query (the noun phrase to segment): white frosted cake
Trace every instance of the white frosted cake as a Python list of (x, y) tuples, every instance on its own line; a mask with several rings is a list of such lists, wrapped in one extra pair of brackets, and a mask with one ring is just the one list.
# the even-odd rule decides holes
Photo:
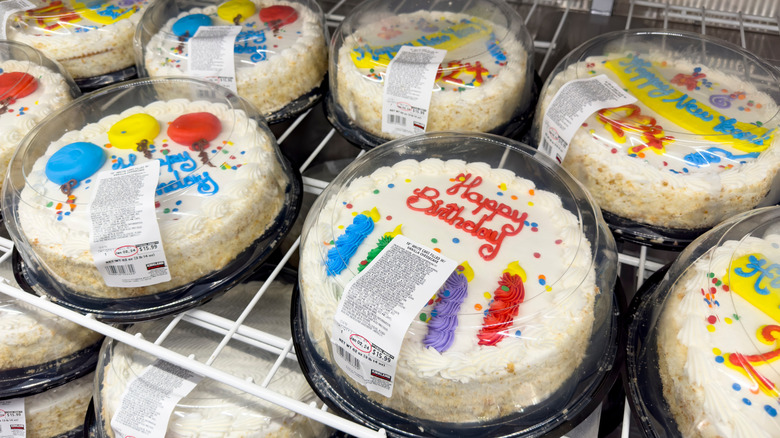
[(432, 90), (426, 132), (454, 130), (488, 132), (502, 126), (517, 116), (518, 111), (532, 103), (522, 101), (528, 98), (527, 88), (532, 82), (528, 66), (528, 55), (522, 41), (508, 29), (480, 18), (463, 13), (419, 11), (412, 13), (393, 15), (363, 25), (344, 37), (343, 43), (332, 56), (336, 58), (335, 94), (337, 103), (356, 126), (374, 135), (388, 139), (399, 137), (382, 131), (382, 119), (384, 79), (388, 64), (402, 45), (425, 46), (447, 50)]
[[(184, 285), (223, 267), (263, 234), (279, 215), (289, 181), (281, 166), (273, 140), (242, 110), (229, 109), (225, 103), (177, 99), (129, 108), (120, 114), (107, 115), (99, 121), (69, 132), (51, 143), (26, 176), (18, 205), (19, 230), (50, 273), (72, 290), (91, 296), (113, 298), (146, 295)], [(98, 172), (143, 164), (150, 160), (159, 160), (161, 164), (155, 199), (157, 220), (171, 275), (170, 281), (144, 287), (107, 287), (95, 265), (90, 251), (88, 207), (93, 195), (91, 188)]]
[(40, 65), (28, 61), (14, 60), (0, 61), (0, 112), (0, 175), (5, 175), (8, 164), (22, 138), (40, 122), (44, 117), (72, 100), (71, 90), (67, 81), (61, 74)]
[(506, 169), (494, 169), (485, 163), (432, 159), (404, 160), (352, 180), (307, 219), (299, 275), (307, 336), (318, 353), (329, 361), (331, 332), (335, 314), (344, 286), (396, 236), (400, 234), (460, 264), (445, 283), (417, 315), (405, 335), (398, 359), (392, 397), (386, 398), (348, 381), (380, 404), (416, 418), (453, 423), (487, 421), (529, 409), (545, 401), (572, 377), (589, 348), (594, 322), (594, 304), (598, 293), (590, 243), (576, 216), (562, 206), (561, 198)]
[[(199, 382), (193, 391), (179, 402), (168, 422), (166, 437), (216, 437), (233, 438), (258, 436), (269, 437), (306, 437), (325, 436), (327, 429), (323, 425), (279, 406), (206, 378)], [(103, 363), (98, 404), (101, 408), (102, 429), (111, 437), (116, 436), (108, 424), (120, 405), (122, 395), (129, 382), (155, 360), (151, 357), (124, 344), (114, 343), (108, 363)], [(211, 366), (238, 377), (261, 385), (277, 359), (275, 355), (232, 339)], [(267, 333), (272, 337), (276, 334), (289, 336), (289, 314), (291, 285), (274, 281), (244, 322), (244, 326)], [(220, 342), (222, 336), (181, 322), (162, 344), (166, 348), (186, 355), (195, 354), (195, 360), (206, 361)], [(268, 386), (271, 391), (304, 403), (319, 402), (309, 386), (297, 363), (292, 359), (286, 359), (281, 365)], [(240, 285), (206, 305), (202, 309), (234, 321), (261, 286), (258, 281)], [(149, 323), (138, 324), (130, 328), (132, 333), (140, 332), (151, 341), (166, 327), (168, 319)], [(289, 338), (278, 340), (286, 342)]]
[(780, 259), (780, 235), (772, 234), (764, 238), (748, 237), (741, 241), (729, 240), (710, 250), (692, 264), (673, 285), (657, 327), (658, 366), (663, 385), (663, 393), (683, 437), (768, 438), (780, 435), (780, 425), (777, 384), (780, 380), (780, 373), (774, 363), (778, 356), (776, 343), (780, 332), (780, 289), (774, 279)]
[(726, 218), (757, 206), (767, 195), (780, 166), (780, 153), (773, 119), (778, 110), (777, 103), (750, 82), (689, 60), (655, 51), (638, 55), (621, 51), (607, 56), (592, 56), (570, 65), (550, 79), (540, 100), (535, 127), (541, 128), (541, 120), (557, 91), (569, 81), (605, 75), (636, 98), (637, 102), (620, 107), (603, 109), (589, 116), (573, 136), (562, 164), (593, 194), (602, 209), (623, 218), (663, 228), (682, 229), (708, 228)]
[(68, 361), (70, 356), (99, 342), (103, 335), (19, 301), (2, 298), (0, 302), (0, 377), (4, 371), (30, 367), (60, 361)]
[(24, 43), (34, 47), (61, 64), (74, 79), (95, 77), (118, 71), (134, 65), (133, 50), (133, 35), (144, 8), (150, 2), (146, 0), (105, 0), (84, 3), (71, 0), (34, 0), (35, 8), (15, 14), (10, 18), (7, 39)]
[(189, 52), (190, 48), (188, 42), (200, 26), (241, 26), (241, 33), (237, 36), (234, 49), (236, 82), (238, 94), (253, 103), (266, 116), (270, 116), (295, 100), (303, 97), (319, 86), (327, 71), (327, 50), (321, 16), (301, 3), (283, 1), (247, 0), (231, 0), (223, 3), (187, 10), (172, 18), (153, 36), (145, 47), (144, 64), (150, 77), (188, 75)]
[(93, 391), (94, 374), (90, 373), (66, 384), (25, 398), (26, 438), (47, 438), (65, 436), (69, 433), (83, 427), (86, 415)]

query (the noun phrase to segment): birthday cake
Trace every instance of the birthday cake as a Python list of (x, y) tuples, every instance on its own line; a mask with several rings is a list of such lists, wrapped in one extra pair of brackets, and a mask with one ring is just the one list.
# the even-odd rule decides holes
[(334, 317), (345, 285), (376, 258), (399, 234), (454, 261), (459, 265), (413, 320), (401, 346), (391, 398), (370, 392), (350, 378), (346, 381), (382, 406), (399, 411), (405, 416), (452, 423), (483, 422), (531, 409), (543, 403), (574, 377), (588, 351), (594, 326), (594, 304), (603, 293), (596, 283), (592, 245), (576, 215), (562, 205), (561, 197), (506, 169), (496, 169), (485, 163), (432, 159), (420, 161), (408, 159), (346, 181), (339, 191), (324, 193), (319, 209), (316, 204), (305, 225), (299, 274), (307, 337), (324, 360), (333, 362), (329, 353)]
[(81, 431), (91, 398), (92, 399), (94, 374), (91, 373), (60, 386), (41, 393), (24, 398), (25, 408), (26, 430), (26, 438), (45, 438), (69, 436), (75, 431)]
[(49, 57), (59, 62), (74, 79), (91, 78), (126, 69), (134, 64), (133, 47), (133, 34), (148, 0), (107, 0), (98, 2), (69, 0), (34, 0), (35, 8), (12, 15), (8, 27), (8, 39), (24, 43), (34, 47)]
[(771, 234), (762, 238), (750, 236), (741, 240), (728, 240), (704, 254), (689, 267), (673, 285), (658, 323), (658, 366), (663, 385), (663, 393), (682, 435), (688, 437), (771, 437), (780, 434), (780, 423), (777, 385), (780, 375), (774, 363), (778, 357), (777, 340), (780, 336), (780, 315), (776, 274), (780, 257), (780, 235)]
[[(388, 65), (402, 45), (425, 46), (448, 51), (439, 68), (432, 92), (425, 132), (454, 130), (488, 132), (503, 126), (527, 110), (532, 104), (530, 96), (532, 69), (526, 45), (527, 34), (524, 29), (516, 34), (496, 23), (463, 13), (431, 11), (419, 11), (413, 13), (391, 14), (373, 22), (363, 23), (350, 34), (344, 35), (342, 44), (331, 51), (331, 56), (337, 61), (336, 74), (331, 78), (337, 104), (355, 126), (376, 136), (389, 139), (400, 137), (382, 131), (384, 83)], [(402, 123), (398, 120), (388, 117), (389, 123)], [(511, 14), (503, 20), (515, 18)]]
[[(15, 190), (20, 190), (17, 215), (19, 237), (55, 279), (76, 293), (103, 298), (123, 298), (147, 295), (184, 285), (222, 268), (262, 235), (276, 219), (282, 207), (289, 180), (283, 169), (273, 140), (242, 110), (232, 109), (225, 103), (173, 99), (130, 108), (119, 114), (108, 115), (79, 129), (67, 132), (43, 150), (28, 149), (42, 155), (23, 158), (34, 164), (15, 185)], [(137, 166), (156, 159), (161, 163), (155, 194), (155, 211), (171, 280), (149, 286), (129, 287), (108, 287), (96, 267), (90, 248), (90, 205), (93, 195), (92, 187), (99, 172)], [(116, 268), (108, 273), (133, 274), (131, 269)]]
[[(211, 379), (203, 379), (189, 394), (177, 403), (169, 419), (165, 436), (170, 437), (202, 436), (232, 438), (256, 436), (271, 437), (304, 437), (326, 436), (327, 428), (322, 424)], [(101, 360), (100, 389), (96, 396), (98, 410), (100, 417), (99, 427), (109, 438), (116, 435), (110, 424), (122, 401), (123, 393), (134, 378), (156, 360), (151, 356), (121, 343), (114, 342), (108, 344)], [(275, 339), (284, 345), (289, 339), (290, 284), (273, 282), (255, 308), (247, 317), (242, 326), (265, 332), (265, 342), (272, 343), (275, 336), (288, 336)], [(273, 368), (277, 355), (235, 340), (221, 350), (212, 367), (259, 385)], [(162, 345), (175, 352), (195, 355), (195, 360), (206, 361), (220, 342), (222, 336), (204, 329), (178, 325)], [(305, 403), (319, 402), (309, 386), (297, 363), (288, 357), (275, 372), (267, 388), (280, 395)], [(249, 282), (230, 290), (223, 296), (205, 305), (202, 309), (229, 319), (230, 324), (241, 314), (245, 306), (261, 286), (260, 282)], [(130, 328), (130, 333), (142, 333), (145, 338), (154, 339), (167, 327), (168, 320), (137, 324)]]
[[(238, 94), (253, 103), (267, 117), (274, 118), (273, 114), (299, 98), (305, 99), (300, 108), (308, 107), (317, 96), (305, 97), (321, 83), (327, 71), (327, 49), (320, 15), (302, 3), (284, 1), (242, 0), (232, 0), (219, 4), (189, 9), (168, 20), (157, 33), (153, 35), (145, 46), (144, 65), (150, 77), (189, 75), (189, 40), (200, 26), (241, 26), (241, 31), (236, 38), (234, 48), (236, 84)], [(161, 3), (151, 6), (149, 10), (166, 7)], [(144, 18), (144, 27), (152, 27)]]
[(44, 117), (72, 100), (72, 91), (68, 82), (62, 75), (43, 66), (28, 61), (14, 60), (7, 60), (0, 63), (0, 175), (5, 175), (8, 164), (19, 143), (25, 135), (35, 127)]
[[(711, 227), (726, 218), (755, 207), (767, 197), (780, 165), (780, 152), (775, 134), (777, 103), (766, 91), (743, 77), (698, 63), (694, 59), (665, 52), (658, 48), (643, 52), (618, 51), (606, 56), (573, 57), (575, 62), (562, 61), (563, 70), (553, 75), (543, 91), (535, 124), (540, 135), (542, 120), (555, 94), (569, 81), (605, 75), (638, 100), (634, 103), (600, 110), (590, 115), (574, 133), (562, 163), (593, 195), (602, 209), (622, 218), (667, 229), (698, 229)], [(690, 47), (699, 47), (691, 41)]]

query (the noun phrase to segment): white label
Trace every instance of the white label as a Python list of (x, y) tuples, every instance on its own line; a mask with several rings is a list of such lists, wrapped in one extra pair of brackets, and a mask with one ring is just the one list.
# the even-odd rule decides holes
[(332, 342), (336, 363), (349, 375), (368, 389), (388, 397), (392, 395), (397, 359), (405, 333), (419, 311), (444, 283), (457, 266), (456, 262), (428, 248), (411, 241), (403, 235), (397, 235), (368, 266), (346, 285), (334, 318)]
[(90, 207), (90, 247), (94, 262), (108, 287), (143, 287), (171, 280), (171, 278), (161, 239), (155, 211), (155, 191), (159, 178), (160, 160), (152, 160), (147, 163), (122, 169), (100, 172), (96, 178), (93, 197)]
[(382, 131), (395, 135), (411, 135), (425, 132), (427, 124), (430, 101), (438, 67), (444, 59), (447, 51), (428, 47), (402, 46), (388, 66), (384, 81), (384, 86), (382, 120)]
[(24, 438), (26, 435), (26, 426), (24, 402), (24, 398), (15, 398), (17, 399), (0, 400), (0, 438)]
[(592, 78), (571, 81), (562, 86), (554, 96), (544, 116), (539, 147), (539, 151), (561, 163), (565, 156), (571, 139), (582, 124), (590, 115), (601, 109), (621, 106), (636, 102), (636, 98), (625, 91), (617, 84), (602, 74)]
[(148, 438), (166, 436), (169, 418), (179, 401), (190, 393), (200, 381), (202, 377), (185, 369), (158, 359), (137, 377), (130, 381), (121, 398), (119, 407), (111, 419), (111, 425), (116, 437), (122, 437)]
[(5, 0), (0, 3), (0, 15), (2, 15), (2, 27), (0, 27), (0, 39), (7, 40), (6, 28), (7, 30), (8, 21), (11, 15), (17, 12), (29, 10), (35, 8), (34, 4), (27, 0)]
[(235, 75), (234, 54), (235, 39), (241, 30), (241, 26), (200, 26), (193, 37), (188, 41), (189, 59), (188, 68), (191, 75), (207, 80), (227, 88), (235, 93), (237, 92)]

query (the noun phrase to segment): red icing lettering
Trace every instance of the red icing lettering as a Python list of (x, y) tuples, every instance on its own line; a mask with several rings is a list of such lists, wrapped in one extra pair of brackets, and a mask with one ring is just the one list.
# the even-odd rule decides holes
[[(464, 189), (459, 197), (477, 205), (471, 213), (476, 216), (482, 211), (485, 211), (477, 222), (468, 219), (463, 216), (465, 208), (455, 203), (449, 203), (445, 205), (445, 201), (438, 199), (441, 193), (435, 188), (429, 187), (417, 188), (413, 190), (413, 195), (407, 198), (407, 207), (438, 219), (479, 239), (488, 242), (479, 247), (478, 253), (484, 260), (489, 261), (496, 257), (506, 237), (517, 235), (523, 228), (525, 220), (528, 216), (526, 212), (521, 213), (507, 205), (488, 198), (472, 190), (480, 185), (482, 181), (481, 177), (477, 177), (471, 180), (471, 174), (461, 174), (456, 179), (457, 183), (445, 191), (449, 195), (454, 196)], [(513, 222), (502, 225), (498, 230), (485, 226), (486, 223), (492, 221), (497, 215), (505, 218)]]

